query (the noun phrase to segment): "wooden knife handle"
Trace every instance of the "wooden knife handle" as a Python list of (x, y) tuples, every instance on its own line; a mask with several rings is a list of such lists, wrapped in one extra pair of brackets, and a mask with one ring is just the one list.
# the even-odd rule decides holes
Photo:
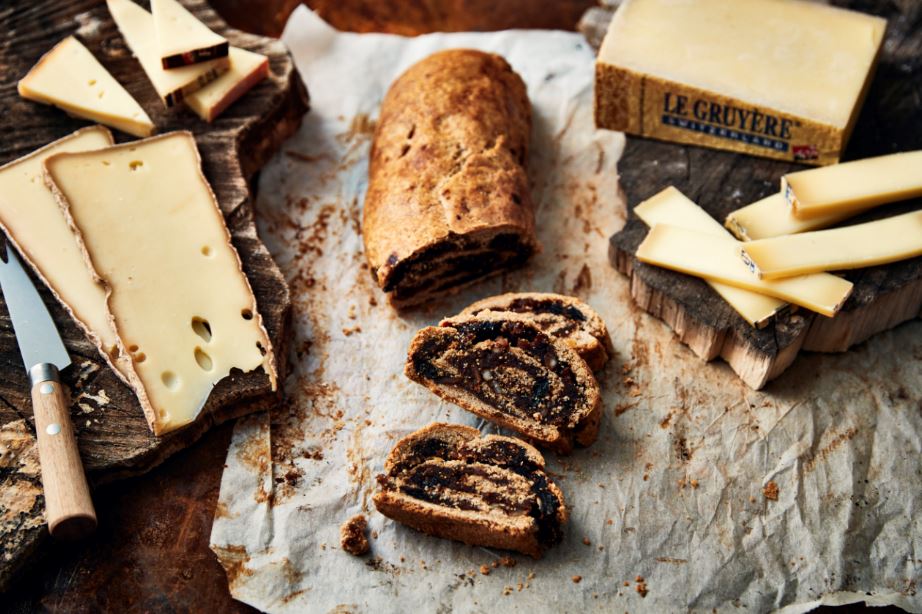
[(53, 367), (45, 372), (50, 374), (50, 379), (34, 382), (31, 392), (39, 452), (46, 509), (46, 519), (52, 536), (59, 539), (72, 540), (87, 536), (95, 530), (97, 523), (96, 516), (82, 464), (62, 385), (57, 379), (57, 370)]

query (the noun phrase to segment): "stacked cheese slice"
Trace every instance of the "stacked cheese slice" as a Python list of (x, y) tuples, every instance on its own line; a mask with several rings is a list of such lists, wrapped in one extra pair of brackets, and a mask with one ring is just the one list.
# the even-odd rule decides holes
[(0, 170), (0, 222), (12, 241), (134, 391), (154, 433), (160, 435), (189, 423), (201, 412), (214, 386), (234, 369), (249, 372), (261, 366), (276, 389), (276, 361), (250, 286), (213, 193), (202, 172), (198, 151), (191, 133), (175, 132), (114, 146), (108, 131), (99, 126), (76, 132)]
[(750, 324), (762, 325), (787, 302), (834, 317), (850, 293), (853, 284), (832, 273), (894, 262), (922, 255), (922, 209), (869, 222), (821, 230), (854, 215), (891, 202), (922, 196), (922, 150), (888, 155), (792, 173), (782, 177), (781, 192), (731, 213), (725, 222), (735, 238), (704, 211), (671, 187), (636, 207), (634, 212), (652, 228), (636, 253), (640, 261), (704, 278)]

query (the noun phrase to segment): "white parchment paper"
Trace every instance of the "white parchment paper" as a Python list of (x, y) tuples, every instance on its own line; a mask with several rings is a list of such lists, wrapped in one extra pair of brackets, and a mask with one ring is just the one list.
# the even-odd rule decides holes
[[(312, 95), (312, 108), (300, 130), (262, 172), (257, 205), (260, 232), (291, 284), (294, 300), (294, 327), (286, 406), (270, 415), (258, 415), (239, 422), (228, 455), (211, 545), (227, 570), (233, 597), (274, 612), (613, 611), (808, 610), (821, 603), (869, 602), (922, 611), (922, 515), (922, 324), (917, 319), (841, 355), (806, 355), (763, 392), (752, 392), (721, 363), (703, 364), (664, 325), (633, 307), (627, 281), (607, 264), (607, 238), (624, 224), (625, 209), (617, 194), (617, 166), (624, 135), (594, 129), (592, 114), (593, 53), (578, 34), (543, 31), (430, 35), (409, 39), (389, 35), (337, 33), (303, 7), (294, 12), (283, 36)], [(600, 377), (605, 412), (599, 441), (567, 458), (546, 457), (572, 511), (564, 542), (538, 562), (518, 555), (516, 566), (494, 565), (505, 554), (424, 536), (378, 515), (369, 501), (385, 456), (397, 439), (435, 419), (478, 425), (474, 417), (442, 401), (401, 375), (406, 349), (415, 331), (479, 298), (511, 290), (559, 291), (578, 295), (597, 309), (609, 326), (618, 354)], [(543, 252), (522, 271), (510, 273), (412, 314), (398, 317), (372, 283), (364, 260), (360, 223), (371, 133), (380, 101), (395, 76), (436, 49), (472, 47), (502, 53), (526, 81), (535, 114), (530, 171)], [(339, 549), (339, 524), (359, 511), (370, 518), (372, 553), (356, 558)]]

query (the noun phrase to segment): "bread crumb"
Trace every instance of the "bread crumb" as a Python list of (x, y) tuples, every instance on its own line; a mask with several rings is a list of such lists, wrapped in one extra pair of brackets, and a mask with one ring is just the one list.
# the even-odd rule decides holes
[(637, 577), (636, 575), (635, 581), (639, 583), (642, 582), (644, 582), (644, 577), (640, 575), (638, 575)]
[(623, 584), (623, 586), (627, 587), (630, 586), (630, 582), (628, 581), (624, 581)]
[(510, 556), (504, 556), (497, 560), (499, 564), (505, 567), (511, 568), (517, 566), (517, 560)]
[(643, 598), (645, 598), (648, 592), (647, 584), (643, 581), (638, 581), (635, 587), (636, 592)]
[(606, 524), (610, 526), (613, 525), (613, 520), (609, 518), (608, 520), (607, 518)]
[(762, 489), (762, 493), (765, 498), (772, 501), (777, 501), (779, 496), (779, 489), (777, 484), (773, 481), (769, 481)]
[(584, 537), (582, 541), (583, 544), (587, 546), (591, 546), (591, 542), (589, 538), (588, 537)]
[(491, 568), (487, 565), (485, 564), (480, 566), (480, 572), (481, 574), (486, 576), (490, 574)]
[(573, 583), (580, 583), (582, 579), (582, 576), (578, 575), (574, 575), (571, 579), (572, 579)]
[(505, 586), (502, 592), (503, 596), (507, 596), (513, 592), (513, 587), (511, 586)]
[(368, 553), (370, 549), (369, 543), (366, 536), (367, 524), (367, 520), (363, 514), (359, 514), (354, 516), (341, 525), (340, 530), (340, 540), (341, 548), (352, 555), (361, 556)]
[(690, 482), (690, 484), (693, 489), (697, 489), (699, 487), (699, 483), (696, 479), (692, 479)]

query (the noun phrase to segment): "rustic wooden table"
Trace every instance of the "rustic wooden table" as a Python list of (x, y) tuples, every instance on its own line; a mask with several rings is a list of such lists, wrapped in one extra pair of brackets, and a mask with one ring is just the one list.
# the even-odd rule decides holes
[[(226, 453), (234, 425), (228, 423), (209, 432), (194, 446), (179, 453), (145, 476), (105, 486), (95, 493), (100, 529), (90, 542), (74, 545), (52, 545), (3, 597), (1, 610), (15, 612), (181, 611), (249, 612), (253, 609), (230, 598), (224, 572), (207, 546)], [(325, 19), (341, 30), (378, 31), (411, 35), (431, 31), (490, 30), (516, 27), (573, 29), (586, 8), (597, 3), (593, 0), (456, 0), (307, 0)], [(279, 36), (288, 16), (301, 0), (211, 0), (211, 4), (231, 26), (255, 33)], [(308, 83), (308, 88), (322, 88), (324, 84)]]

